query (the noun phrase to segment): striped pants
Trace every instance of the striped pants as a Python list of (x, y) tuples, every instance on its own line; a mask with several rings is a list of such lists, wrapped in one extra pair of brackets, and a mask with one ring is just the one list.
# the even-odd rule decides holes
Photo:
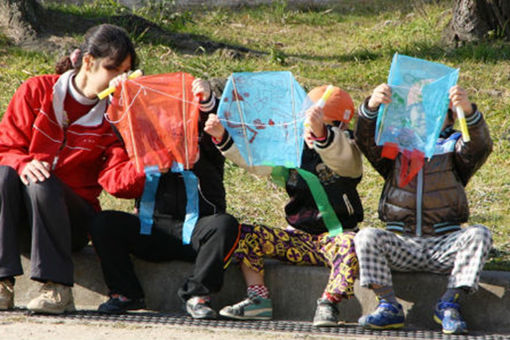
[(242, 233), (238, 248), (234, 254), (234, 258), (256, 272), (263, 273), (263, 257), (268, 257), (298, 265), (307, 265), (326, 266), (332, 268), (325, 292), (335, 296), (349, 297), (353, 295), (354, 282), (358, 275), (358, 265), (354, 245), (354, 232), (347, 232), (331, 238), (327, 234), (313, 235), (294, 229), (287, 230), (267, 227), (263, 225), (242, 225)]

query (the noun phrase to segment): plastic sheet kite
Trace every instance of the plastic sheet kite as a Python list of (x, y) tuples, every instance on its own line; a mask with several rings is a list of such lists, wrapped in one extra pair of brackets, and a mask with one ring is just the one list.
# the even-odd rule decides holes
[(108, 110), (108, 119), (117, 127), (123, 138), (128, 154), (135, 160), (138, 171), (147, 166), (158, 166), (159, 170), (170, 169), (174, 161), (181, 164), (186, 169), (190, 169), (195, 162), (198, 154), (198, 120), (199, 114), (198, 99), (194, 98), (190, 88), (194, 79), (191, 75), (184, 73), (174, 73), (145, 76), (124, 82), (120, 91), (116, 91), (114, 99)]
[(122, 83), (122, 88), (114, 93), (114, 99), (107, 112), (107, 119), (114, 124), (122, 136), (129, 156), (135, 160), (138, 171), (144, 171), (146, 175), (146, 181), (140, 206), (141, 234), (150, 234), (153, 221), (154, 202), (161, 172), (169, 170), (182, 173), (186, 188), (187, 198), (186, 218), (183, 229), (183, 243), (188, 244), (194, 226), (198, 217), (198, 196), (197, 192), (198, 180), (191, 170), (198, 157), (198, 120), (199, 114), (198, 99), (192, 95), (192, 83), (194, 79), (191, 75), (184, 73), (172, 73), (139, 77)]
[(436, 142), (441, 130), (449, 105), (448, 90), (457, 83), (459, 71), (441, 64), (401, 55), (396, 53), (393, 59), (388, 79), (388, 83), (392, 90), (392, 102), (387, 105), (381, 105), (377, 119), (376, 134), (376, 145), (384, 145), (383, 156), (394, 159), (399, 151), (403, 154), (405, 163), (400, 178), (400, 184), (403, 188), (419, 171), (423, 167), (424, 157), (429, 158), (433, 156)]
[(238, 147), (241, 154), (249, 166), (263, 165), (268, 166), (273, 166), (273, 177), (280, 184), (285, 182), (290, 168), (295, 168), (308, 185), (330, 235), (334, 236), (342, 232), (342, 226), (329, 202), (327, 195), (318, 178), (313, 174), (300, 168), (304, 142), (304, 130), (305, 110), (314, 104), (309, 101), (305, 102), (306, 93), (290, 72), (285, 72), (236, 73), (232, 74), (225, 87), (218, 109), (218, 116)]
[(225, 123), (225, 127), (235, 142), (248, 165), (262, 165), (294, 167), (299, 167), (301, 160), (301, 154), (303, 145), (304, 115), (302, 108), (306, 93), (290, 72), (284, 72), (236, 73), (232, 74), (225, 87), (218, 109), (218, 117)]

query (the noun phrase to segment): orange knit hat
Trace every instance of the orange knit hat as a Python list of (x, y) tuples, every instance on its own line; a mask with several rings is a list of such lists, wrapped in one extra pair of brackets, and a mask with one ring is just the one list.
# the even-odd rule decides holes
[[(347, 124), (350, 120), (354, 114), (354, 105), (351, 97), (348, 93), (337, 87), (333, 87), (332, 93), (326, 102), (324, 108), (324, 119), (327, 123), (331, 123), (334, 121), (341, 121)], [(323, 85), (313, 89), (308, 93), (308, 97), (314, 102), (318, 102), (326, 90), (327, 85)]]

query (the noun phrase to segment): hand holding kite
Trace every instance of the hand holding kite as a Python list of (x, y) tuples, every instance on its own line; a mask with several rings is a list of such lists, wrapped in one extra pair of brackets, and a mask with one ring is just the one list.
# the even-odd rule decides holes
[(464, 142), (470, 142), (470, 137), (465, 117), (465, 113), (468, 116), (473, 113), (472, 106), (464, 89), (457, 85), (450, 89), (449, 93), (449, 97), (451, 102), (453, 106), (456, 110)]
[(384, 83), (376, 87), (373, 91), (368, 103), (368, 109), (372, 111), (374, 111), (378, 109), (381, 104), (389, 104), (391, 101), (391, 94), (392, 96), (391, 88), (388, 84)]
[(221, 123), (220, 120), (216, 114), (209, 114), (207, 121), (205, 123), (204, 127), (204, 131), (210, 135), (215, 139), (220, 142), (223, 137), (225, 132), (225, 129)]
[(310, 128), (306, 130), (310, 132), (317, 138), (323, 138), (325, 135), (324, 112), (323, 108), (319, 106), (314, 106), (310, 108), (305, 112), (306, 117), (305, 122), (305, 126), (307, 126)]

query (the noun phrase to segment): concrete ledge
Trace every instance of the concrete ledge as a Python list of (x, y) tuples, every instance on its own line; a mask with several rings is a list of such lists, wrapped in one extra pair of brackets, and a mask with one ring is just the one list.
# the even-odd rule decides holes
[[(327, 268), (294, 266), (271, 260), (266, 260), (266, 281), (272, 293), (275, 319), (309, 321), (313, 318), (316, 300), (320, 295), (326, 284), (329, 273)], [(463, 313), (471, 330), (481, 330), (491, 332), (510, 332), (510, 272), (486, 271), (482, 273), (480, 290), (469, 298), (469, 303), (463, 304)], [(432, 319), (434, 305), (446, 287), (447, 276), (424, 273), (394, 273), (394, 282), (395, 290), (406, 312), (408, 327), (422, 329), (438, 329)], [(191, 264), (179, 261), (160, 263), (151, 263), (135, 259), (135, 267), (145, 291), (148, 308), (161, 311), (180, 311), (182, 305), (176, 293), (184, 278), (191, 270)], [(107, 289), (103, 281), (99, 261), (92, 248), (88, 247), (74, 255), (75, 271), (75, 285), (73, 291), (77, 307), (81, 309), (96, 309), (98, 305), (106, 300)], [(355, 289), (356, 297), (348, 301), (343, 301), (340, 306), (341, 319), (350, 322), (356, 322), (361, 314), (373, 311), (377, 303), (371, 290), (359, 287), (357, 282)], [(234, 303), (245, 297), (245, 286), (238, 266), (232, 266), (226, 271), (224, 289), (213, 298), (213, 306), (218, 309), (225, 305)], [(15, 289), (15, 301), (17, 306), (25, 306), (37, 293), (39, 284), (29, 279), (29, 260), (23, 257), (23, 266), (26, 272), (24, 276), (18, 278)]]

